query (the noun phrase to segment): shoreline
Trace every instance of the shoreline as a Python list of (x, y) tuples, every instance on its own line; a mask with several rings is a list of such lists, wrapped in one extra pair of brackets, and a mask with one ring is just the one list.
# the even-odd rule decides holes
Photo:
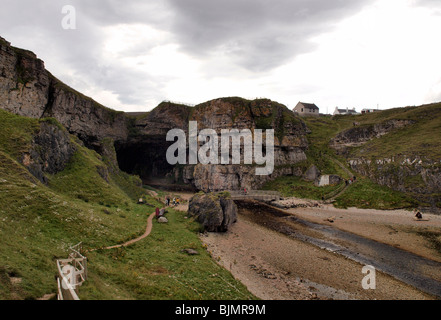
[[(377, 288), (373, 290), (365, 290), (361, 287), (364, 275), (362, 271), (363, 265), (336, 253), (321, 249), (314, 245), (288, 236), (258, 224), (239, 211), (238, 220), (226, 233), (209, 233), (201, 234), (200, 239), (216, 262), (231, 272), (234, 277), (241, 282), (257, 297), (264, 300), (375, 300), (428, 300), (437, 299), (387, 274), (376, 271)], [(423, 214), (429, 221), (414, 221), (412, 212), (405, 210), (382, 210), (350, 208), (346, 209), (335, 208), (331, 205), (299, 207), (292, 209), (278, 209), (292, 216), (325, 226), (329, 226), (399, 248), (432, 260), (441, 262), (441, 255), (431, 247), (429, 242), (417, 233), (421, 231), (441, 232), (441, 215)], [(441, 279), (441, 271), (436, 273), (435, 278)], [(181, 205), (180, 211), (186, 211), (188, 207)], [(186, 200), (190, 198), (190, 193), (185, 193)], [(327, 220), (332, 217), (332, 222)]]
[[(363, 265), (336, 253), (333, 253), (297, 239), (292, 238), (253, 222), (250, 218), (241, 213), (238, 220), (227, 233), (221, 234), (210, 233), (203, 235), (201, 239), (216, 261), (231, 272), (234, 276), (248, 287), (251, 292), (261, 299), (292, 300), (302, 300), (325, 299), (348, 300), (354, 299), (369, 300), (373, 299), (386, 300), (394, 299), (401, 300), (423, 300), (436, 298), (379, 271), (376, 272), (377, 282), (377, 290), (363, 290), (361, 282), (365, 276), (362, 272)], [(356, 220), (346, 219), (346, 223), (343, 227), (347, 229), (358, 229), (371, 222), (371, 211), (363, 209), (358, 209)], [(322, 211), (313, 218), (319, 223), (324, 225), (332, 223), (322, 221), (337, 211), (322, 207)], [(402, 212), (396, 212), (393, 217), (389, 217), (384, 224), (389, 223), (391, 218), (401, 222), (405, 225), (411, 224), (407, 216), (402, 217)], [(317, 210), (317, 208), (301, 208), (304, 210), (297, 215), (304, 218)], [(366, 232), (374, 232), (385, 227), (378, 223), (371, 226)], [(399, 241), (402, 245), (409, 238), (400, 234), (400, 239), (394, 238), (395, 242)], [(380, 218), (389, 213), (378, 211), (373, 216)], [(349, 216), (353, 211), (345, 209)], [(427, 249), (427, 255), (434, 250)], [(437, 225), (440, 221), (436, 220), (432, 222)], [(441, 277), (438, 271), (436, 279)], [(418, 236), (410, 234), (413, 239)], [(341, 213), (340, 209), (334, 209)], [(383, 230), (380, 234), (384, 236)]]

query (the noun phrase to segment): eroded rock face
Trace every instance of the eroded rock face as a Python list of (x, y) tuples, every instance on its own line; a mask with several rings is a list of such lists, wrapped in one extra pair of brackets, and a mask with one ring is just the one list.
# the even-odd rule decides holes
[(37, 59), (35, 54), (29, 51), (12, 47), (9, 42), (0, 37), (0, 107), (16, 114), (29, 117), (38, 118), (42, 115), (47, 104), (50, 81), (49, 75), (45, 69), (43, 60)]
[(68, 132), (56, 125), (46, 122), (42, 122), (40, 125), (40, 130), (34, 137), (30, 151), (24, 154), (23, 157), (22, 162), (35, 177), (43, 183), (47, 183), (47, 179), (44, 173), (55, 174), (63, 170), (76, 151), (76, 147), (71, 141)]
[[(146, 162), (150, 161), (150, 173), (153, 177), (161, 167), (162, 174), (168, 170), (168, 175), (176, 182), (190, 183), (198, 189), (206, 192), (226, 190), (236, 190), (244, 188), (257, 188), (261, 186), (267, 181), (282, 175), (289, 174), (301, 175), (302, 173), (292, 167), (297, 163), (306, 160), (305, 150), (307, 146), (306, 135), (309, 131), (303, 121), (284, 106), (268, 99), (249, 100), (232, 97), (212, 100), (193, 107), (163, 103), (142, 119), (136, 120), (137, 137), (129, 138), (129, 141), (141, 141), (142, 137), (154, 137), (157, 142), (154, 153), (150, 151), (154, 142), (144, 148), (145, 157), (141, 155), (137, 155)], [(275, 129), (274, 171), (269, 176), (257, 176), (255, 171), (256, 165), (244, 165), (242, 161), (240, 165), (234, 165), (230, 158), (230, 164), (220, 165), (185, 165), (173, 168), (167, 167), (164, 163), (167, 148), (173, 143), (166, 143), (165, 136), (170, 129), (182, 129), (188, 139), (189, 121), (197, 122), (198, 130), (207, 129), (214, 129), (220, 138), (222, 130), (236, 129), (240, 130), (247, 129), (252, 132), (256, 129)], [(219, 143), (218, 156), (221, 152)], [(243, 148), (242, 147), (241, 154), (243, 160)]]
[(361, 126), (355, 126), (352, 128), (339, 133), (336, 137), (332, 139), (330, 143), (330, 147), (336, 150), (338, 154), (342, 154), (343, 155), (347, 154), (348, 148), (360, 146), (369, 141), (375, 138), (378, 138), (385, 135), (394, 130), (408, 126), (416, 123), (412, 120), (401, 120), (397, 119), (395, 120), (390, 120), (383, 123)]
[(237, 208), (233, 200), (229, 199), (227, 196), (216, 194), (204, 194), (198, 193), (190, 199), (188, 212), (190, 216), (194, 217), (201, 224), (205, 231), (212, 232), (224, 232), (228, 230), (231, 225), (237, 221)]
[(437, 161), (426, 159), (416, 156), (399, 155), (390, 158), (376, 159), (359, 158), (349, 160), (349, 164), (353, 170), (360, 174), (368, 177), (377, 183), (392, 188), (392, 189), (412, 194), (418, 199), (429, 204), (434, 207), (439, 207), (441, 203), (441, 197), (438, 190), (441, 190), (441, 160)]
[(44, 62), (36, 57), (35, 53), (14, 47), (0, 37), (0, 108), (19, 115), (35, 118), (55, 117), (71, 133), (76, 135), (84, 141), (86, 145), (94, 147), (102, 138), (109, 137), (117, 141), (126, 139), (128, 134), (127, 119), (123, 112), (118, 112), (107, 108), (67, 86), (53, 76), (45, 69)]
[[(306, 135), (309, 131), (304, 122), (284, 106), (268, 99), (257, 99), (252, 101), (236, 97), (216, 99), (192, 107), (164, 102), (143, 117), (134, 118), (123, 113), (108, 109), (64, 84), (49, 73), (44, 67), (44, 63), (31, 52), (13, 47), (6, 41), (0, 37), (0, 108), (25, 116), (35, 118), (53, 117), (71, 133), (80, 138), (87, 147), (102, 151), (101, 140), (110, 138), (114, 141), (120, 168), (124, 171), (146, 177), (164, 178), (168, 174), (174, 176), (176, 181), (188, 183), (201, 190), (209, 191), (218, 190), (236, 190), (244, 187), (257, 188), (267, 181), (284, 174), (302, 175), (293, 166), (297, 163), (306, 159), (305, 151), (307, 147)], [(182, 129), (188, 138), (189, 121), (197, 121), (199, 131), (203, 129), (214, 129), (219, 135), (223, 129), (248, 129), (252, 132), (256, 129), (275, 129), (275, 167), (271, 176), (255, 176), (255, 167), (244, 165), (230, 165), (202, 166), (187, 165), (176, 167), (167, 162), (166, 151), (173, 142), (166, 142), (166, 133), (172, 129)], [(107, 178), (107, 173), (101, 169), (103, 178)]]

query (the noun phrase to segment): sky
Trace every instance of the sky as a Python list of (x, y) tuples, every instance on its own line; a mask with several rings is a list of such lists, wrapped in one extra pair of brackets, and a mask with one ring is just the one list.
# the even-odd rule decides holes
[(431, 0), (194, 0), (1, 0), (0, 35), (14, 46), (31, 50), (45, 62), (46, 69), (68, 85), (110, 108), (125, 111), (149, 111), (165, 100), (189, 104), (196, 104), (221, 97), (238, 96), (248, 99), (268, 98), (293, 108), (299, 101), (316, 104), (322, 113), (332, 113), (335, 108), (354, 108), (359, 111), (364, 108), (384, 109), (417, 105), (441, 101), (441, 0)]

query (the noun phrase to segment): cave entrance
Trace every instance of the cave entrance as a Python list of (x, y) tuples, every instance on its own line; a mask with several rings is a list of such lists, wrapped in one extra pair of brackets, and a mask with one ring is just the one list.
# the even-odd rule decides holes
[(166, 142), (165, 137), (154, 137), (150, 136), (130, 140), (123, 142), (115, 142), (115, 148), (119, 167), (121, 170), (130, 174), (135, 174), (140, 176), (144, 184), (149, 184), (149, 182), (163, 180), (171, 183), (170, 179), (167, 179), (166, 175), (172, 171), (175, 166), (168, 164), (166, 157), (166, 153), (169, 146), (173, 142)]

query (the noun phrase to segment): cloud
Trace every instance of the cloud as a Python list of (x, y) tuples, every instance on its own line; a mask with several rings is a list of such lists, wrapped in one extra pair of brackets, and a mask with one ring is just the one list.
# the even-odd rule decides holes
[(319, 0), (300, 0), (296, 1), (288, 0), (269, 1), (261, 0), (229, 0), (217, 1), (195, 0), (168, 0), (175, 13), (175, 18), (172, 24), (172, 31), (178, 39), (182, 50), (192, 55), (202, 57), (229, 55), (233, 62), (250, 71), (268, 71), (284, 64), (299, 54), (313, 50), (314, 46), (309, 40), (312, 36), (323, 32), (330, 31), (334, 23), (357, 12), (369, 1), (361, 0), (343, 2), (339, 1)]

